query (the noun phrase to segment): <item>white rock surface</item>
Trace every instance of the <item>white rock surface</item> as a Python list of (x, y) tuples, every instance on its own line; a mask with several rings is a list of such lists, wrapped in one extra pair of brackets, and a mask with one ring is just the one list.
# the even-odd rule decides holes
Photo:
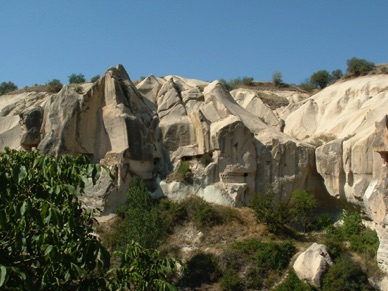
[(306, 281), (314, 286), (318, 288), (321, 286), (321, 281), (323, 276), (332, 262), (331, 258), (325, 245), (314, 243), (304, 252), (299, 255), (294, 264), (293, 267), (299, 279)]

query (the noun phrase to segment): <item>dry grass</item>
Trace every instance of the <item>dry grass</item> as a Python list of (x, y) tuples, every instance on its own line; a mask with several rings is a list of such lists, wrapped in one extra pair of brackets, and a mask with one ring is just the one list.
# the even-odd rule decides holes
[(222, 224), (201, 231), (195, 228), (192, 223), (189, 223), (177, 226), (172, 234), (161, 248), (161, 251), (169, 255), (177, 256), (182, 259), (187, 259), (197, 252), (200, 251), (217, 255), (221, 253), (228, 244), (243, 240), (265, 238), (269, 233), (265, 225), (259, 224), (252, 209), (248, 208), (231, 208), (223, 206), (215, 206), (219, 212), (226, 211), (231, 212), (225, 215), (230, 217)]

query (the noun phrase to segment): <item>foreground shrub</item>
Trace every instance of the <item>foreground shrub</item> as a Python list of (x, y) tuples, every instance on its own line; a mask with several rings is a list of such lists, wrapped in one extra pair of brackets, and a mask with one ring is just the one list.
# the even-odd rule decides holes
[(153, 249), (144, 249), (137, 242), (131, 241), (126, 247), (124, 251), (118, 251), (112, 254), (120, 259), (120, 263), (119, 267), (111, 269), (107, 274), (109, 285), (108, 283), (109, 290), (175, 290), (174, 286), (168, 282), (171, 276), (178, 271), (178, 266), (183, 264), (179, 261), (172, 258), (162, 258), (159, 253), (159, 252)]
[(91, 272), (104, 272), (109, 266), (109, 254), (99, 241), (92, 235), (93, 229), (93, 223), (92, 214), (83, 210), (76, 194), (83, 191), (88, 176), (96, 180), (101, 169), (95, 165), (89, 165), (87, 159), (81, 156), (76, 158), (65, 156), (58, 158), (46, 157), (34, 152), (19, 152), (6, 149), (5, 153), (0, 153), (0, 256), (1, 280), (0, 284), (9, 288), (31, 289), (46, 288), (44, 289), (70, 288), (75, 285), (89, 283)]
[(72, 157), (67, 155), (57, 158), (40, 155), (36, 152), (22, 152), (6, 149), (4, 153), (0, 153), (0, 290), (122, 290), (135, 285), (137, 290), (150, 290), (154, 288), (144, 288), (140, 286), (152, 286), (159, 290), (168, 286), (166, 272), (176, 271), (177, 263), (174, 259), (160, 259), (154, 250), (146, 250), (139, 245), (131, 242), (125, 248), (124, 253), (120, 256), (119, 269), (108, 270), (110, 263), (110, 254), (98, 238), (93, 234), (95, 221), (91, 213), (83, 209), (77, 195), (82, 194), (89, 177), (94, 184), (101, 170), (100, 166), (89, 164), (89, 160), (84, 156)]

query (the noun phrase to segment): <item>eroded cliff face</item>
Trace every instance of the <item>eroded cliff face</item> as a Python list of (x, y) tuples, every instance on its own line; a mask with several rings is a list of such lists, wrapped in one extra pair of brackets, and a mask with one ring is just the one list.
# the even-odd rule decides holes
[[(291, 192), (296, 189), (306, 189), (331, 208), (336, 199), (356, 203), (374, 221), (381, 241), (378, 258), (383, 270), (388, 270), (387, 196), (387, 183), (388, 140), (386, 115), (388, 106), (388, 75), (376, 75), (341, 81), (310, 97), (303, 92), (287, 91), (260, 91), (247, 88), (228, 92), (217, 80), (211, 83), (174, 76), (159, 78), (150, 76), (135, 86), (123, 67), (119, 66), (108, 70), (97, 82), (64, 86), (59, 93), (27, 92), (0, 96), (0, 150), (6, 146), (27, 151), (36, 149), (49, 155), (87, 154), (93, 163), (100, 163), (110, 168), (114, 181), (105, 172), (95, 186), (90, 185), (82, 199), (91, 207), (101, 209), (108, 214), (124, 201), (131, 177), (139, 176), (155, 197), (164, 195), (177, 200), (193, 194), (212, 202), (235, 206), (245, 206), (253, 195), (271, 186), (284, 200), (288, 200)], [(183, 163), (189, 163), (189, 181), (176, 180), (172, 174)], [(263, 95), (281, 99), (283, 105), (271, 108), (262, 101)], [(205, 156), (208, 162), (201, 162)]]
[[(110, 168), (115, 180), (111, 183), (108, 175), (104, 175), (96, 186), (90, 188), (83, 198), (90, 207), (98, 207), (107, 212), (111, 211), (124, 200), (131, 176), (139, 176), (156, 196), (165, 195), (178, 200), (192, 194), (198, 195), (209, 201), (236, 206), (246, 205), (253, 194), (264, 190), (272, 185), (286, 201), (293, 189), (308, 188), (316, 172), (314, 162), (314, 147), (293, 139), (281, 132), (277, 115), (268, 107), (257, 100), (254, 102), (256, 110), (249, 111), (239, 105), (235, 98), (216, 81), (210, 83), (173, 76), (158, 78), (151, 76), (135, 86), (121, 65), (108, 70), (97, 82), (64, 86), (58, 94), (38, 93), (25, 93), (2, 96), (1, 111), (0, 145), (25, 150), (36, 149), (49, 155), (75, 154), (87, 154), (92, 162), (104, 164)], [(183, 162), (189, 162), (192, 176), (190, 183), (165, 179)], [(200, 161), (204, 155), (212, 158), (205, 166)], [(246, 99), (250, 92), (242, 92), (237, 99)]]

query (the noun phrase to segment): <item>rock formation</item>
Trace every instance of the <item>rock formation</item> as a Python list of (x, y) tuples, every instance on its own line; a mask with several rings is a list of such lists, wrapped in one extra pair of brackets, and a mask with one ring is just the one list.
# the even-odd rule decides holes
[[(379, 260), (383, 270), (388, 262), (388, 232), (384, 231), (387, 223), (387, 135), (388, 75), (366, 76), (339, 81), (310, 97), (301, 91), (245, 88), (228, 92), (217, 80), (211, 83), (174, 76), (159, 78), (151, 75), (136, 85), (132, 82), (124, 68), (120, 65), (110, 69), (96, 82), (65, 86), (56, 94), (44, 92), (17, 92), (0, 96), (0, 151), (6, 146), (27, 151), (36, 149), (46, 154), (59, 155), (66, 153), (88, 155), (93, 163), (100, 163), (108, 167), (114, 177), (113, 182), (106, 173), (94, 187), (90, 186), (83, 199), (91, 207), (98, 207), (108, 214), (123, 201), (132, 176), (141, 178), (155, 197), (164, 195), (179, 200), (193, 193), (208, 201), (236, 206), (246, 205), (253, 195), (271, 186), (284, 200), (288, 200), (291, 192), (299, 188), (315, 194), (320, 201), (340, 199), (358, 204), (377, 226), (380, 239)], [(182, 164), (188, 166), (189, 179), (176, 179), (176, 173)]]
[(328, 269), (331, 264), (332, 264), (332, 260), (329, 254), (327, 249), (325, 245), (314, 243), (304, 252), (299, 255), (294, 264), (293, 267), (299, 279), (306, 281), (314, 286), (318, 288), (321, 287), (321, 281), (325, 273)]
[[(156, 196), (164, 195), (179, 199), (191, 194), (199, 195), (208, 201), (237, 206), (246, 205), (253, 194), (271, 185), (287, 200), (293, 189), (310, 187), (316, 173), (314, 165), (314, 148), (289, 137), (277, 129), (280, 122), (274, 113), (256, 98), (254, 111), (249, 111), (240, 106), (229, 92), (217, 81), (210, 83), (173, 76), (158, 78), (151, 76), (135, 86), (121, 65), (108, 70), (97, 82), (65, 86), (56, 94), (30, 92), (2, 96), (3, 101), (0, 105), (2, 124), (0, 130), (0, 145), (29, 150), (36, 148), (45, 154), (60, 155), (65, 153), (88, 155), (92, 162), (104, 164), (110, 168), (115, 179), (111, 184), (108, 175), (103, 176), (97, 185), (86, 193), (84, 198), (91, 207), (98, 206), (108, 213), (122, 202), (129, 185), (130, 176), (139, 176)], [(191, 182), (166, 179), (183, 162), (189, 162), (193, 178)], [(212, 159), (205, 165), (199, 162), (204, 155)]]

